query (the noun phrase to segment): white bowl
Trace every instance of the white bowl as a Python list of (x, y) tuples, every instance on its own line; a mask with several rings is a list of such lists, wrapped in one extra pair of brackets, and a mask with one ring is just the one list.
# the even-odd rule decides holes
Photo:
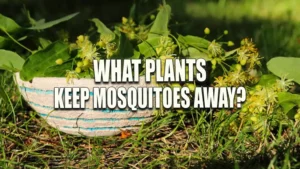
[[(46, 77), (39, 77), (35, 78), (30, 82), (20, 80), (19, 72), (15, 74), (15, 79), (19, 87), (21, 94), (28, 103), (40, 116), (46, 120), (48, 124), (57, 129), (68, 134), (90, 136), (109, 136), (119, 134), (123, 130), (137, 130), (142, 123), (146, 123), (151, 121), (153, 117), (153, 110), (139, 110), (135, 112), (124, 110), (115, 110), (111, 111), (105, 110), (93, 110), (93, 100), (91, 96), (94, 87), (128, 87), (134, 86), (135, 87), (150, 87), (151, 85), (144, 82), (144, 77), (140, 77), (140, 84), (109, 84), (111, 83), (103, 84), (95, 84), (94, 79), (73, 79), (74, 83), (70, 84), (67, 83), (66, 78)], [(87, 87), (90, 91), (90, 98), (86, 103), (86, 109), (82, 110), (54, 110), (54, 87)]]

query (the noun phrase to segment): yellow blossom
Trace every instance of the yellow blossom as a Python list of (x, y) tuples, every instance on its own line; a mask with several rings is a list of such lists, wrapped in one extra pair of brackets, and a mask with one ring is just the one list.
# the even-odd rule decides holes
[(79, 51), (78, 53), (80, 58), (85, 59), (87, 59), (91, 61), (95, 59), (99, 54), (95, 45), (90, 41), (88, 36), (79, 35), (81, 36), (78, 36), (77, 41), (76, 40), (77, 47)]
[(228, 46), (234, 46), (234, 43), (232, 41), (228, 41)]
[(55, 61), (57, 65), (59, 65), (63, 64), (63, 59), (60, 58)]
[(122, 24), (126, 24), (128, 21), (128, 19), (126, 17), (122, 17)]
[(244, 71), (240, 70), (234, 70), (236, 71), (229, 72), (228, 75), (228, 83), (229, 81), (232, 85), (237, 86), (245, 84), (247, 78)]
[(215, 79), (214, 83), (217, 84), (214, 86), (219, 87), (224, 87), (228, 86), (228, 82), (226, 81), (227, 79), (222, 76), (220, 76), (216, 78)]
[(282, 76), (280, 80), (277, 79), (275, 84), (274, 86), (275, 90), (280, 91), (278, 92), (283, 91), (288, 91), (294, 84), (291, 79), (287, 79), (286, 76)]
[(68, 70), (66, 72), (66, 76), (65, 74), (67, 83), (74, 83), (73, 80), (75, 78), (79, 79), (79, 76), (77, 72)]
[(204, 30), (205, 35), (206, 34), (210, 34), (210, 29), (206, 27)]
[(224, 51), (221, 45), (214, 40), (214, 41), (211, 42), (208, 48), (209, 53), (212, 54), (213, 57), (216, 57), (221, 55), (225, 52)]

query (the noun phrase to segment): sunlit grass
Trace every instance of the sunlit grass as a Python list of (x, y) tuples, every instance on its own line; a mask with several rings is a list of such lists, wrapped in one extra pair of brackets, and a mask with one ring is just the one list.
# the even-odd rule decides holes
[(283, 1), (277, 0), (267, 0), (263, 1), (259, 0), (218, 0), (214, 1), (204, 0), (193, 0), (185, 4), (185, 11), (191, 23), (192, 27), (186, 31), (200, 29), (195, 33), (202, 34), (204, 27), (211, 27), (211, 33), (213, 35), (222, 33), (225, 29), (229, 30), (229, 35), (223, 38), (230, 40), (233, 40), (235, 44), (239, 44), (239, 39), (246, 37), (251, 38), (256, 43), (260, 53), (264, 58), (265, 63), (274, 56), (287, 56), (300, 57), (300, 15), (296, 12), (300, 10), (300, 1), (296, 0), (287, 0)]
[(262, 19), (269, 20), (267, 19), (279, 20), (283, 20), (290, 19), (294, 21), (300, 21), (300, 17), (298, 13), (300, 9), (300, 1), (296, 0), (284, 0), (286, 1), (278, 0), (245, 0), (235, 1), (227, 0), (211, 1), (207, 0), (205, 1), (195, 0), (187, 4), (186, 8), (188, 15), (198, 18), (202, 18), (211, 17), (220, 19), (224, 19), (238, 21), (245, 19), (243, 18), (254, 19)]

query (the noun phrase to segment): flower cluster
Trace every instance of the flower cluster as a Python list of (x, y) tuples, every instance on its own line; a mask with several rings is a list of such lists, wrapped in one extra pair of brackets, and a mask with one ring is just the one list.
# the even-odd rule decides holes
[[(252, 41), (248, 39), (243, 39), (242, 42), (241, 47), (236, 50), (236, 55), (232, 56), (236, 59), (237, 63), (232, 66), (230, 71), (226, 72), (223, 76), (216, 77), (214, 82), (216, 87), (233, 86), (241, 86), (247, 84), (253, 84), (259, 81), (259, 73), (256, 67), (260, 66), (259, 55), (256, 48)], [(222, 49), (219, 49), (219, 47), (214, 47), (215, 51), (215, 56), (219, 56), (221, 51), (224, 53)], [(230, 57), (220, 57), (219, 60), (220, 61), (224, 62), (225, 60), (229, 58)], [(213, 69), (217, 65), (212, 62)], [(212, 46), (216, 46), (215, 44)], [(212, 43), (210, 46), (211, 47)]]
[(78, 73), (84, 72), (87, 71), (92, 68), (92, 63), (94, 59), (99, 59), (99, 53), (97, 52), (98, 50), (95, 44), (94, 44), (90, 41), (88, 36), (87, 36), (82, 35), (78, 36), (75, 44), (71, 44), (70, 46), (72, 50), (77, 49), (76, 64), (75, 72)]
[[(247, 100), (244, 104), (239, 117), (245, 121), (251, 121), (253, 125), (252, 127), (256, 132), (260, 132), (262, 131), (266, 121), (271, 115), (272, 113), (280, 111), (280, 108), (278, 111), (278, 94), (281, 92), (288, 91), (291, 87), (293, 85), (292, 81), (287, 79), (283, 76), (280, 80), (276, 80), (276, 82), (272, 84), (267, 86), (257, 85), (252, 89), (248, 92)], [(296, 117), (295, 115), (295, 119), (297, 119)]]
[[(237, 120), (231, 122), (229, 126), (231, 131), (239, 132), (238, 131), (239, 126), (244, 125), (243, 127), (250, 128), (259, 133), (265, 128), (267, 120), (274, 115), (275, 111), (277, 116), (282, 116), (279, 119), (284, 119), (288, 117), (281, 114), (284, 114), (281, 108), (279, 108), (278, 97), (280, 92), (287, 92), (294, 85), (291, 79), (287, 79), (286, 76), (268, 83), (268, 85), (264, 84), (257, 84), (261, 79), (262, 74), (259, 70), (261, 63), (261, 57), (260, 57), (257, 49), (251, 39), (246, 38), (241, 41), (241, 46), (234, 50), (227, 52), (222, 48), (221, 43), (214, 41), (211, 42), (208, 48), (209, 55), (212, 65), (212, 70), (216, 69), (219, 64), (223, 71), (221, 75), (215, 76), (213, 86), (220, 87), (242, 86), (246, 87), (247, 93), (247, 99), (240, 110), (236, 109), (232, 111), (228, 110), (215, 110), (215, 118), (225, 118), (220, 114), (224, 113), (228, 115), (232, 114), (234, 112), (238, 113), (239, 117)], [(296, 120), (300, 120), (300, 108), (295, 115)], [(226, 63), (230, 59), (230, 65)], [(230, 68), (226, 70), (225, 65)], [(233, 60), (236, 63), (232, 63)]]
[(288, 91), (294, 83), (292, 81), (287, 79), (283, 77), (279, 80), (277, 79), (275, 83), (269, 86), (266, 86), (256, 85), (254, 89), (249, 91), (249, 95), (247, 100), (243, 107), (245, 107), (241, 110), (245, 113), (250, 114), (255, 114), (264, 112), (268, 113), (272, 113), (274, 110), (277, 101), (278, 93), (281, 92)]
[(117, 43), (112, 41), (113, 37), (111, 36), (101, 36), (100, 39), (97, 44), (98, 47), (103, 50), (104, 53), (106, 53), (106, 57), (109, 58), (114, 55), (117, 51), (118, 47), (118, 44)]
[(125, 33), (130, 40), (138, 39), (136, 40), (139, 42), (143, 41), (147, 39), (147, 37), (149, 30), (146, 25), (136, 25), (132, 18), (130, 18), (122, 17), (122, 24), (118, 27), (119, 31)]
[(177, 46), (178, 45), (175, 45), (173, 41), (170, 37), (166, 36), (161, 36), (160, 38), (159, 45), (155, 48), (157, 56), (170, 56), (174, 55), (175, 50)]

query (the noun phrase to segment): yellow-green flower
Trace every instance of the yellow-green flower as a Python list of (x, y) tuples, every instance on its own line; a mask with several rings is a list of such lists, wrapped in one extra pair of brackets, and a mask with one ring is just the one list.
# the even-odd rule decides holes
[(184, 85), (187, 86), (191, 92), (194, 92), (196, 88), (196, 85), (193, 83), (188, 83)]
[(126, 24), (128, 21), (128, 19), (126, 17), (122, 17), (122, 24)]
[(117, 50), (117, 44), (114, 42), (110, 42), (112, 43), (107, 43), (106, 48), (107, 58), (109, 58), (114, 55)]
[(59, 65), (63, 64), (63, 59), (60, 58), (55, 61), (57, 65)]
[(280, 92), (281, 91), (288, 91), (294, 84), (291, 79), (287, 79), (286, 76), (282, 76), (280, 80), (277, 79), (274, 87), (275, 89), (276, 90)]
[(224, 50), (221, 45), (214, 40), (214, 41), (211, 42), (208, 48), (209, 53), (214, 57), (216, 57), (221, 56), (224, 52)]
[(100, 40), (99, 41), (97, 44), (100, 48), (105, 48), (106, 45), (104, 41)]
[(228, 41), (227, 45), (230, 46), (234, 46), (234, 43), (232, 41)]
[(206, 27), (204, 30), (204, 32), (206, 35), (210, 34), (210, 29)]
[(217, 84), (214, 86), (219, 87), (224, 87), (228, 86), (228, 84), (227, 79), (222, 76), (220, 76), (216, 78), (215, 79), (214, 83)]
[(240, 64), (236, 64), (235, 67), (236, 70), (238, 71), (242, 70), (242, 66)]
[(87, 59), (91, 61), (95, 59), (99, 54), (95, 45), (90, 41), (89, 42), (89, 38), (90, 37), (81, 35), (77, 37), (77, 41), (76, 42), (78, 50), (79, 50), (78, 55), (79, 57), (83, 59)]
[(77, 73), (81, 73), (81, 68), (80, 67), (76, 67), (75, 72)]
[(295, 120), (299, 121), (300, 119), (300, 109), (298, 109), (296, 114), (294, 116)]
[(67, 83), (74, 83), (73, 80), (75, 78), (79, 78), (79, 76), (77, 72), (76, 71), (72, 71), (68, 70), (66, 72), (66, 76), (65, 74)]
[(78, 63), (77, 61), (77, 67), (82, 67), (83, 66), (83, 62), (79, 61)]
[(228, 73), (228, 81), (231, 85), (236, 86), (244, 85), (246, 81), (247, 78), (244, 71), (240, 70), (235, 70)]
[(153, 20), (155, 19), (155, 15), (151, 14), (153, 15), (150, 15), (150, 19)]
[(174, 88), (181, 88), (181, 85), (178, 83), (171, 83), (171, 87)]

